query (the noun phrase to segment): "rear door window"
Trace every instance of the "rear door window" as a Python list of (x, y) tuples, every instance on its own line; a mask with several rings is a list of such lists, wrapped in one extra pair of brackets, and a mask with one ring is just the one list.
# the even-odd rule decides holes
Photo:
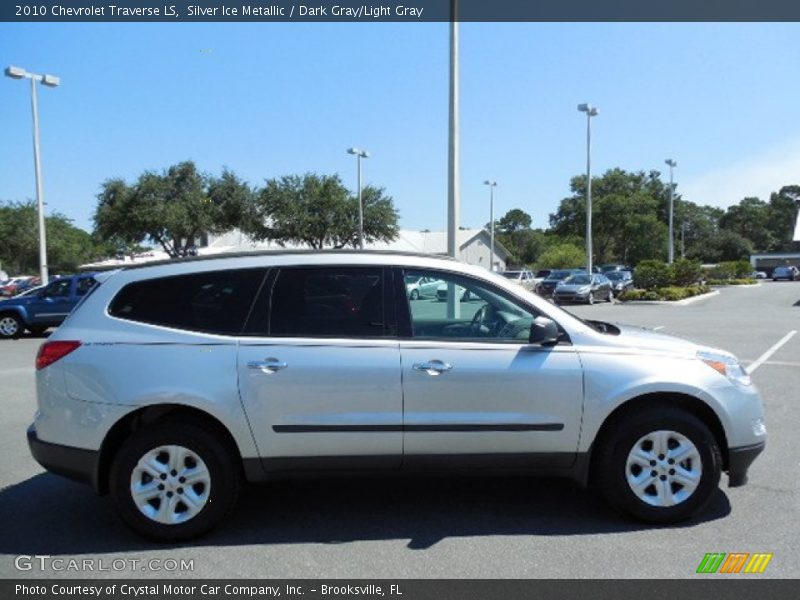
[(306, 337), (381, 337), (386, 335), (387, 327), (384, 286), (385, 282), (384, 270), (380, 267), (323, 267), (319, 268), (298, 268), (282, 269), (277, 275), (272, 290), (268, 331), (271, 336)]
[(119, 292), (109, 307), (109, 312), (112, 316), (129, 320), (181, 329), (218, 334), (236, 335), (241, 332), (255, 297), (265, 277), (266, 269), (222, 270), (151, 279), (128, 284)]

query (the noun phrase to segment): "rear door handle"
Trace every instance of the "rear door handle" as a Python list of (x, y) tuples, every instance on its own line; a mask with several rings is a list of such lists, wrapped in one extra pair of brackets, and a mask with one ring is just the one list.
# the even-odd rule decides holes
[(271, 374), (288, 367), (288, 363), (279, 360), (279, 359), (270, 357), (262, 361), (249, 361), (247, 364), (248, 368), (258, 370), (266, 374)]
[(452, 370), (453, 366), (448, 363), (438, 360), (433, 360), (423, 363), (415, 363), (411, 366), (414, 370), (427, 372), (428, 375), (437, 376), (445, 372)]

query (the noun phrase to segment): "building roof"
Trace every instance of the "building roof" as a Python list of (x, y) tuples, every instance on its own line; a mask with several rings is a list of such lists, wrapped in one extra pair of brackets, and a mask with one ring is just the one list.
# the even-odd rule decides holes
[[(256, 242), (238, 230), (233, 230), (217, 236), (211, 236), (209, 246), (198, 248), (198, 256), (207, 257), (223, 254), (236, 254), (262, 252), (313, 251), (305, 245), (288, 243), (281, 245), (273, 241)], [(391, 242), (376, 242), (365, 245), (365, 250), (430, 255), (447, 255), (447, 232), (431, 231), (400, 230), (396, 239)], [(80, 265), (82, 270), (103, 270), (169, 260), (169, 256), (162, 250), (155, 249), (132, 257), (126, 256), (120, 260), (116, 258)], [(476, 238), (480, 236), (490, 237), (486, 229), (461, 229), (457, 236), (459, 250), (463, 250)], [(495, 240), (495, 253), (505, 258), (511, 255), (499, 241)]]

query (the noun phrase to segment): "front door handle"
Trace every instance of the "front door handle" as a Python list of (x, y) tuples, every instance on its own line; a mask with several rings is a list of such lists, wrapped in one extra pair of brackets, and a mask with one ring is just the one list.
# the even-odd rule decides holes
[(453, 366), (448, 363), (438, 360), (432, 360), (424, 363), (414, 363), (412, 366), (413, 369), (419, 371), (423, 371), (432, 376), (437, 376), (445, 372), (452, 370)]
[(266, 374), (271, 374), (288, 367), (288, 363), (279, 360), (279, 359), (270, 357), (262, 361), (249, 361), (247, 364), (248, 368), (258, 370)]

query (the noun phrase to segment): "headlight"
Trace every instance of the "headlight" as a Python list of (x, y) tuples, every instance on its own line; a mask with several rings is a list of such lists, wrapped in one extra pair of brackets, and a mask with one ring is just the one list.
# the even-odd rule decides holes
[(752, 383), (750, 376), (741, 364), (733, 356), (706, 351), (697, 351), (697, 357), (710, 367), (726, 377), (733, 382), (746, 386)]

